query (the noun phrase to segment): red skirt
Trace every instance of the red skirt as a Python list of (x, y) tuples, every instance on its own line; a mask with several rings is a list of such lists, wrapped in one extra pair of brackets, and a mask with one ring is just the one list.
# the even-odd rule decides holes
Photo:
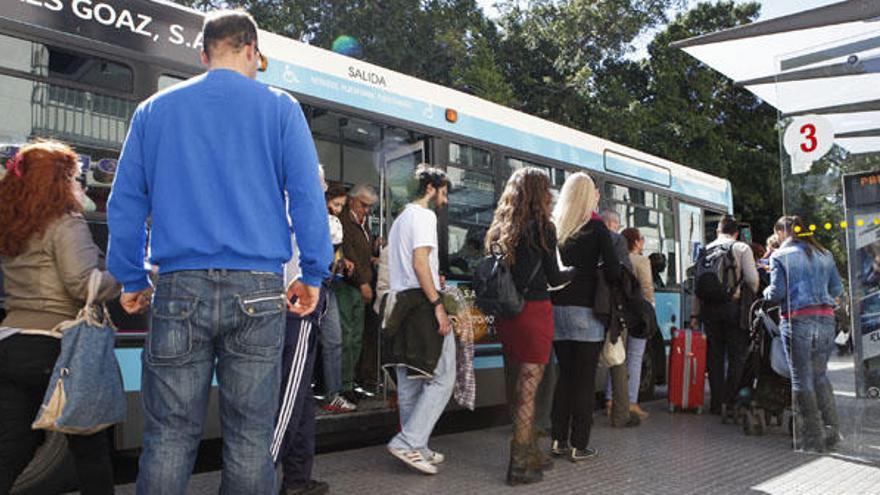
[(551, 351), (554, 331), (554, 325), (552, 305), (551, 300), (539, 300), (537, 301), (526, 301), (523, 310), (514, 319), (498, 320), (496, 327), (505, 353), (510, 360), (517, 363), (548, 364)]

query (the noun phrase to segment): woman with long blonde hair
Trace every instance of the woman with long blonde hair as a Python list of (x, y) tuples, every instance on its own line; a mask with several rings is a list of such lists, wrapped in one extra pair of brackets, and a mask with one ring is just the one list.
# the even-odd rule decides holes
[(507, 482), (512, 485), (541, 481), (545, 463), (537, 446), (534, 429), (535, 417), (535, 394), (549, 359), (553, 336), (553, 312), (547, 287), (565, 284), (571, 277), (570, 270), (560, 271), (556, 258), (556, 232), (551, 220), (550, 212), (552, 199), (549, 179), (544, 172), (536, 168), (527, 167), (516, 171), (509, 179), (499, 201), (494, 217), (486, 236), (485, 245), (487, 252), (501, 251), (512, 271), (516, 287), (525, 299), (524, 308), (515, 318), (497, 321), (496, 325), (506, 357), (519, 370), (513, 398), (508, 399), (513, 403), (514, 436), (512, 440)]
[(596, 449), (589, 447), (590, 432), (595, 401), (595, 378), (600, 352), (605, 336), (605, 326), (593, 313), (600, 261), (608, 284), (616, 284), (620, 276), (620, 264), (614, 249), (610, 233), (596, 212), (600, 195), (593, 181), (587, 174), (578, 172), (570, 176), (564, 184), (553, 215), (557, 228), (560, 257), (564, 265), (574, 267), (577, 272), (571, 283), (552, 295), (555, 330), (553, 346), (560, 370), (555, 390), (552, 417), (552, 455), (568, 457), (574, 463), (597, 455)]

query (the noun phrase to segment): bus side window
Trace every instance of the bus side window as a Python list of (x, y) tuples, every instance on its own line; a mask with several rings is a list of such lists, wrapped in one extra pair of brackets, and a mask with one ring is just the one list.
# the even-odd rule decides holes
[(453, 278), (469, 278), (477, 264), (483, 256), (483, 245), (486, 233), (493, 217), (495, 206), (494, 170), (491, 152), (471, 146), (455, 143), (449, 143), (449, 164), (447, 168), (447, 175), (451, 184), (451, 191), (449, 195), (447, 248), (450, 274)]

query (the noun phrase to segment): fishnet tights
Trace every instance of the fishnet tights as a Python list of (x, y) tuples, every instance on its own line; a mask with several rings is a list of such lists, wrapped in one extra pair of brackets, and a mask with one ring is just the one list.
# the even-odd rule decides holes
[(531, 437), (535, 418), (535, 398), (538, 387), (543, 377), (545, 364), (522, 363), (519, 367), (519, 372), (516, 387), (516, 398), (513, 410), (514, 432), (514, 440), (520, 444), (528, 443)]

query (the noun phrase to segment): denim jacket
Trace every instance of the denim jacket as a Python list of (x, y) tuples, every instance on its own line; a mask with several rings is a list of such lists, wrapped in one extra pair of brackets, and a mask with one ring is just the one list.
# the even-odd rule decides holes
[(791, 311), (818, 305), (834, 305), (834, 299), (842, 294), (843, 288), (833, 257), (830, 252), (823, 253), (814, 249), (812, 257), (808, 256), (802, 243), (789, 240), (770, 257), (771, 272), (770, 285), (764, 290), (764, 298), (770, 301), (779, 301), (783, 312)]

